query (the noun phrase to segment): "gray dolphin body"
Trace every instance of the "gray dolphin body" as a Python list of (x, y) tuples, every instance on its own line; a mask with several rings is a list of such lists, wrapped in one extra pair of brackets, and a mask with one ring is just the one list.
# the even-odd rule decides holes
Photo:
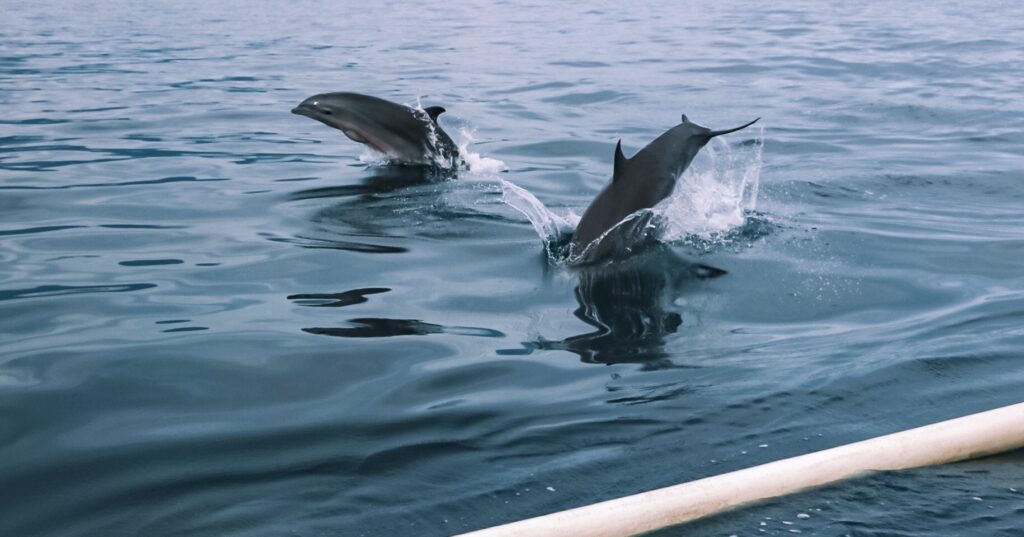
[(375, 97), (349, 92), (334, 92), (315, 95), (305, 100), (293, 109), (292, 113), (306, 116), (338, 129), (355, 142), (364, 144), (385, 155), (397, 163), (427, 165), (448, 169), (455, 169), (461, 161), (456, 145), (437, 123), (438, 116), (446, 110), (442, 107), (434, 106), (420, 110)]
[[(699, 151), (714, 137), (743, 129), (756, 122), (760, 118), (737, 128), (715, 131), (691, 122), (682, 114), (681, 123), (661, 135), (628, 160), (622, 152), (620, 139), (615, 151), (612, 182), (602, 190), (584, 213), (574, 233), (570, 248), (573, 256), (582, 256), (580, 262), (584, 263), (597, 260), (610, 254), (616, 245), (591, 243), (613, 228), (628, 216), (643, 209), (651, 208), (671, 194), (677, 181)], [(630, 227), (643, 227), (649, 222), (652, 215), (643, 214), (623, 226)], [(636, 236), (638, 230), (630, 229), (625, 232)]]

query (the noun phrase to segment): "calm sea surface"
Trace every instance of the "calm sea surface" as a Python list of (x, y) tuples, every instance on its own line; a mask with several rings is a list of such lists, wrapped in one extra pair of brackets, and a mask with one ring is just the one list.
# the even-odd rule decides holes
[[(815, 2), (701, 2), (552, 4), (516, 2), (63, 2), (4, 0), (0, 10), (0, 536), (442, 536), (711, 475), (1023, 400), (1024, 386), (1024, 7), (1018, 2), (882, 2), (873, 7)], [(657, 535), (1018, 536), (1024, 532), (1024, 455), (1018, 453), (960, 464), (871, 477), (754, 506)], [(710, 128), (728, 128), (761, 116), (760, 124), (707, 146), (661, 211), (671, 223), (663, 247), (610, 267), (575, 271), (547, 258), (544, 228), (568, 227), (609, 179), (617, 140), (629, 155), (678, 122), (681, 113)], [(440, 121), (473, 162), (454, 180), (430, 181), (412, 171), (379, 167), (365, 148), (289, 109), (310, 94), (343, 89), (449, 110)], [(700, 278), (690, 261), (725, 269), (724, 277)]]

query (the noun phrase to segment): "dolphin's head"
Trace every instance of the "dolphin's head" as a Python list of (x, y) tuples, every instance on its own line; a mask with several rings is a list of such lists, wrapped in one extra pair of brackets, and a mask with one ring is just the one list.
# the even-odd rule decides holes
[(309, 117), (335, 128), (342, 129), (351, 118), (350, 103), (346, 93), (325, 93), (309, 97), (292, 109), (292, 113)]

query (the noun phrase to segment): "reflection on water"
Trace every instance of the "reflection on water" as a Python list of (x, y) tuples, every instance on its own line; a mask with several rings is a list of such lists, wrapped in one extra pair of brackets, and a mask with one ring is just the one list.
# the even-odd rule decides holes
[(309, 217), (311, 226), (299, 236), (280, 240), (295, 242), (309, 248), (327, 248), (374, 253), (396, 253), (407, 251), (397, 239), (411, 235), (450, 239), (468, 233), (472, 236), (476, 232), (467, 222), (504, 224), (516, 222), (500, 202), (498, 187), (488, 180), (474, 181), (466, 176), (456, 181), (453, 173), (444, 173), (433, 167), (388, 165), (381, 167), (369, 167), (356, 183), (306, 189), (289, 194), (287, 200), (313, 206)]
[(727, 274), (724, 270), (685, 260), (665, 245), (658, 245), (628, 259), (584, 267), (578, 270), (578, 282), (574, 292), (579, 306), (573, 313), (580, 320), (593, 327), (593, 331), (554, 341), (541, 339), (524, 344), (525, 350), (502, 350), (501, 354), (528, 354), (535, 350), (563, 350), (577, 354), (583, 362), (596, 364), (639, 363), (650, 369), (670, 367), (674, 365), (664, 348), (668, 335), (675, 333), (684, 320), (679, 312), (673, 310), (673, 301), (702, 280), (718, 277)]
[(454, 173), (447, 173), (430, 166), (410, 165), (373, 166), (367, 169), (368, 174), (360, 180), (359, 184), (350, 184), (301, 190), (290, 194), (289, 199), (293, 201), (324, 198), (337, 198), (359, 196), (356, 201), (371, 201), (373, 195), (390, 193), (413, 186), (455, 178)]
[[(354, 252), (386, 254), (407, 252), (408, 247), (386, 243), (392, 234), (396, 218), (401, 218), (412, 207), (433, 205), (440, 193), (429, 185), (455, 177), (453, 173), (445, 173), (433, 167), (414, 165), (370, 166), (358, 183), (305, 189), (289, 193), (286, 199), (291, 202), (326, 200), (333, 203), (317, 210), (312, 217), (314, 228), (290, 237), (282, 237), (267, 233), (262, 234), (270, 241), (290, 243), (313, 249), (333, 249)], [(412, 192), (417, 186), (427, 186), (426, 190)]]

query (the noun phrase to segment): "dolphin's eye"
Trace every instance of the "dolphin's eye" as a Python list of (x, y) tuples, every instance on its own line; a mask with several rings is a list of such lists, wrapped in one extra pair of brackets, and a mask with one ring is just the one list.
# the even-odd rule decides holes
[(329, 110), (325, 109), (321, 111), (321, 113), (326, 115), (330, 115), (333, 113)]

